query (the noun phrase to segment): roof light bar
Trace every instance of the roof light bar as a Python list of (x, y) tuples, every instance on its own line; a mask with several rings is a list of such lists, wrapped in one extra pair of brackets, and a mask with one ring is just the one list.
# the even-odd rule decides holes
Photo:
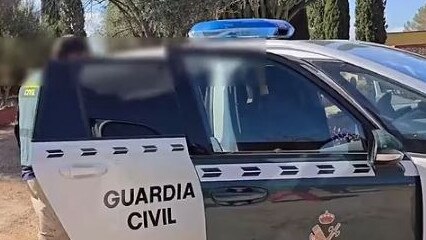
[(190, 38), (264, 38), (287, 39), (294, 35), (295, 29), (291, 24), (284, 20), (268, 19), (228, 19), (224, 20), (216, 20), (201, 22), (194, 25), (191, 29), (188, 34)]

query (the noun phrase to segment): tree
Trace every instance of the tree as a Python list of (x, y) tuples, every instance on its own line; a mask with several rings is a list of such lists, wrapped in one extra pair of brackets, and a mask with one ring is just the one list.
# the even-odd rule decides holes
[(294, 34), (291, 39), (296, 40), (306, 40), (310, 39), (310, 36), (308, 22), (307, 11), (305, 7), (304, 9), (300, 10), (290, 21), (290, 23), (294, 26), (296, 30)]
[(33, 6), (28, 4), (21, 4), (21, 0), (11, 0), (7, 1), (0, 1), (0, 37), (33, 37), (37, 36), (40, 32), (41, 27), (39, 23), (39, 17), (33, 10)]
[(348, 0), (325, 0), (324, 15), (324, 21), (322, 26), (324, 29), (324, 37), (327, 39), (349, 39), (350, 20), (349, 11), (349, 4)]
[(60, 21), (60, 3), (59, 1), (49, 0), (41, 0), (41, 13), (44, 20), (50, 24), (52, 24), (58, 21)]
[(0, 1), (0, 88), (0, 106), (4, 104), (14, 86), (17, 86), (24, 76), (25, 68), (32, 66), (39, 65), (41, 58), (47, 55), (40, 51), (45, 48), (40, 45), (46, 38), (41, 41), (34, 41), (34, 39), (41, 40), (40, 36), (46, 36), (46, 32), (40, 22), (40, 16), (34, 10), (33, 6), (27, 2), (16, 0), (10, 0), (6, 1)]
[(307, 6), (308, 12), (309, 26), (310, 34), (312, 39), (349, 39), (350, 22), (349, 5), (348, 0), (319, 0), (312, 3)]
[(311, 39), (325, 39), (325, 33), (323, 23), (324, 25), (324, 16), (325, 0), (318, 0), (314, 2), (313, 2), (307, 6), (308, 23), (310, 35)]
[(41, 0), (41, 7), (42, 19), (44, 23), (53, 35), (58, 37), (65, 34), (72, 34), (83, 37), (87, 35), (84, 28), (85, 21), (84, 14), (85, 14), (83, 5), (82, 0)]
[(426, 5), (420, 8), (419, 8), (413, 19), (405, 24), (405, 30), (408, 31), (425, 31), (426, 29)]
[(61, 36), (63, 32), (63, 23), (61, 22), (60, 9), (60, 3), (59, 1), (51, 0), (41, 0), (41, 19), (44, 26), (49, 32), (52, 36)]
[(356, 38), (357, 40), (373, 42), (385, 44), (387, 36), (386, 30), (387, 26), (385, 17), (384, 13), (386, 4), (386, 0), (357, 0), (356, 5), (356, 18), (355, 22), (356, 32)]
[(107, 9), (105, 20), (105, 24), (106, 34), (109, 37), (129, 37), (133, 36), (131, 27), (126, 20), (124, 16), (116, 6), (108, 2)]
[(222, 4), (216, 13), (217, 18), (268, 18), (290, 20), (298, 14), (301, 10), (305, 9), (306, 5), (311, 2), (313, 2), (316, 0), (242, 0), (236, 1), (225, 1), (225, 4)]
[[(193, 24), (200, 21), (210, 19), (237, 18), (272, 18), (290, 20), (305, 8), (306, 4), (315, 0), (210, 0), (195, 0), (187, 1), (165, 0), (160, 1), (156, 0), (109, 0), (108, 2), (114, 5), (120, 13), (120, 26), (128, 30), (122, 30), (138, 37), (184, 37)], [(107, 0), (97, 0), (102, 2)]]
[(81, 0), (62, 0), (62, 5), (61, 9), (63, 12), (63, 21), (65, 25), (65, 33), (68, 34), (73, 34), (77, 36), (83, 37), (87, 36), (84, 28), (85, 24), (84, 12), (84, 8)]

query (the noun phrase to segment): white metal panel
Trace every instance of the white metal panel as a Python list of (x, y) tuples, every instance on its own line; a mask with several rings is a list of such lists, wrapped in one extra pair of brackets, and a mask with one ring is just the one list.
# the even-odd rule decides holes
[(421, 182), (422, 196), (423, 216), (423, 228), (422, 226), (423, 232), (422, 236), (423, 234), (422, 240), (426, 240), (426, 191), (426, 155), (417, 155), (417, 154), (411, 157), (418, 171), (418, 173)]
[[(196, 165), (197, 172), (202, 182), (223, 181), (234, 181), (257, 180), (282, 179), (324, 178), (349, 177), (362, 177), (375, 176), (373, 169), (369, 165), (367, 161), (332, 161), (328, 162), (302, 162), (280, 163), (245, 164), (202, 165)], [(356, 169), (361, 169), (363, 170), (356, 171)]]
[(304, 50), (300, 50), (281, 48), (274, 48), (272, 49), (268, 49), (267, 51), (275, 54), (280, 55), (290, 56), (303, 59), (325, 59), (329, 60), (333, 58), (327, 57), (327, 56)]
[[(124, 239), (128, 240), (135, 239), (165, 240), (174, 239), (197, 240), (206, 239), (204, 206), (200, 183), (188, 153), (185, 140), (181, 138), (165, 139), (104, 140), (92, 141), (56, 142), (34, 143), (34, 164), (35, 174), (59, 218), (71, 239), (76, 240), (91, 240), (96, 239), (109, 240)], [(160, 198), (150, 192), (152, 188), (160, 188)], [(145, 190), (147, 203), (144, 202), (139, 188)], [(184, 192), (189, 183), (192, 187), (192, 194)], [(174, 191), (174, 197), (167, 202), (163, 192), (169, 194), (169, 199)], [(125, 194), (124, 202), (130, 202), (129, 207), (124, 205), (121, 194)], [(129, 216), (131, 226), (140, 226), (135, 230), (130, 229)], [(135, 195), (133, 201), (130, 201), (132, 190)], [(165, 185), (170, 187), (165, 191)], [(142, 200), (136, 204), (136, 199)], [(119, 197), (120, 202), (115, 206)]]
[[(405, 161), (401, 161), (401, 163), (403, 166), (405, 170), (404, 175), (407, 176), (419, 176), (419, 173), (416, 167), (416, 165), (413, 161), (409, 160), (403, 160)], [(426, 161), (426, 158), (425, 159)]]
[[(354, 177), (371, 177), (376, 176), (368, 161), (340, 161), (318, 162), (308, 161), (310, 162), (267, 163), (253, 164), (231, 164), (209, 165), (197, 165), (196, 168), (198, 175), (202, 182), (231, 181), (266, 180), (282, 179), (327, 178)], [(417, 170), (412, 161), (400, 161), (405, 170), (404, 175), (407, 176), (418, 176)]]

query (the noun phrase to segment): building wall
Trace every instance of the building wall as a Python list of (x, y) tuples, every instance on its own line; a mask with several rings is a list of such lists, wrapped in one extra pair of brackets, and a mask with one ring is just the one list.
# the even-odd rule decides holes
[(397, 46), (394, 47), (401, 49), (412, 52), (422, 55), (426, 56), (426, 45), (411, 45), (403, 46), (405, 45), (401, 45)]
[(426, 31), (414, 31), (412, 32), (404, 32), (388, 33), (387, 38), (386, 45), (387, 45), (403, 49), (409, 51), (424, 55), (426, 56)]

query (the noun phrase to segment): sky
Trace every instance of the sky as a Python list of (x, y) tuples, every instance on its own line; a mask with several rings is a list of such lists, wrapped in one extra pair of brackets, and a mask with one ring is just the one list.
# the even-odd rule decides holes
[[(406, 22), (412, 19), (417, 11), (421, 6), (426, 5), (426, 0), (387, 0), (386, 11), (385, 13), (388, 26), (388, 32), (402, 31)], [(349, 0), (350, 4), (351, 13), (351, 17), (352, 27), (355, 20), (355, 0)], [(355, 31), (351, 31), (352, 34)]]
[[(426, 5), (426, 0), (387, 0), (386, 13), (386, 17), (388, 25), (388, 32), (402, 31), (406, 22), (412, 19), (417, 11), (421, 6)], [(102, 14), (96, 6), (91, 9), (87, 9), (86, 18), (86, 29), (89, 35), (95, 34), (102, 25)], [(354, 30), (353, 26), (355, 19), (355, 0), (349, 0), (350, 4), (351, 18), (351, 37), (354, 37)], [(39, 5), (40, 0), (26, 0), (29, 1), (34, 1), (35, 5)]]

